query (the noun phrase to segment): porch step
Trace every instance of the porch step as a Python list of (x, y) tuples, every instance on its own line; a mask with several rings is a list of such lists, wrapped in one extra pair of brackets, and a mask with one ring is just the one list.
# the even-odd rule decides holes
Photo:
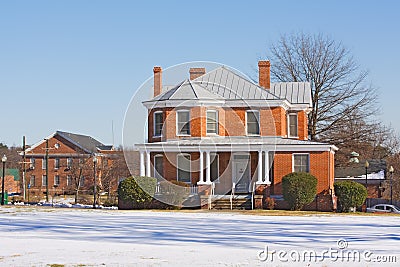
[[(251, 196), (245, 195), (239, 195), (234, 197), (232, 204), (232, 209), (239, 210), (248, 210), (252, 209), (251, 198)], [(216, 197), (212, 202), (211, 208), (213, 209), (226, 210), (226, 209), (230, 210), (231, 206), (230, 200), (230, 196), (225, 196), (221, 198)]]

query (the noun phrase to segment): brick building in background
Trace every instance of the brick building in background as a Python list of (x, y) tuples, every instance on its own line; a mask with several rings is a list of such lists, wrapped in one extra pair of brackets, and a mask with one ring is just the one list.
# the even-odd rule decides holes
[(148, 110), (148, 137), (146, 143), (134, 145), (140, 154), (139, 174), (143, 176), (150, 176), (171, 181), (176, 180), (186, 183), (192, 187), (191, 192), (208, 195), (211, 190), (202, 190), (208, 187), (215, 187), (215, 195), (220, 196), (232, 193), (253, 196), (258, 199), (256, 205), (260, 206), (260, 199), (269, 196), (279, 199), (282, 197), (282, 179), (284, 175), (296, 171), (309, 172), (318, 179), (318, 200), (312, 208), (320, 210), (332, 210), (334, 203), (333, 183), (334, 179), (334, 155), (337, 148), (332, 145), (308, 140), (307, 115), (312, 108), (310, 83), (306, 82), (292, 82), (270, 83), (270, 65), (269, 61), (259, 61), (259, 84), (256, 84), (240, 74), (224, 66), (208, 72), (203, 68), (193, 68), (189, 70), (189, 79), (184, 80), (172, 88), (162, 86), (162, 67), (154, 67), (154, 98), (142, 103)]
[[(116, 191), (120, 177), (118, 173), (111, 171), (115, 161), (119, 161), (123, 160), (123, 155), (122, 151), (117, 151), (111, 146), (107, 146), (89, 136), (59, 131), (57, 131), (26, 150), (26, 162), (28, 162), (26, 168), (26, 182), (30, 194), (46, 194), (47, 189), (46, 182), (48, 182), (48, 189), (50, 195), (67, 193), (72, 195), (78, 187), (80, 191), (87, 192), (93, 190), (94, 176), (93, 159), (97, 158), (96, 169), (97, 185), (110, 191)], [(47, 168), (48, 177), (46, 177), (46, 159), (48, 159)], [(107, 186), (103, 186), (103, 181), (107, 181)], [(48, 154), (46, 158), (46, 152), (46, 150)], [(126, 178), (128, 174), (124, 174)]]

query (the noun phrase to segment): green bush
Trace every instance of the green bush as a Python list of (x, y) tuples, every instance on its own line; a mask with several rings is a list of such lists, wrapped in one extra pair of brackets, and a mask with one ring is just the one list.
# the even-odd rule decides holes
[(157, 182), (157, 178), (147, 177), (130, 177), (120, 182), (118, 189), (118, 199), (119, 207), (125, 209), (133, 208), (134, 209), (140, 209), (147, 208), (150, 204), (154, 196)]
[(317, 191), (317, 179), (312, 175), (308, 173), (298, 172), (293, 172), (283, 177), (282, 181), (283, 195), (284, 199), (288, 202), (291, 209), (294, 210), (300, 210), (307, 204), (311, 203), (314, 199), (316, 195)]
[(344, 212), (348, 212), (352, 207), (357, 207), (362, 205), (365, 201), (367, 197), (367, 192), (366, 188), (362, 185), (356, 182), (352, 181), (343, 181), (334, 183), (335, 194), (338, 199), (338, 211)]

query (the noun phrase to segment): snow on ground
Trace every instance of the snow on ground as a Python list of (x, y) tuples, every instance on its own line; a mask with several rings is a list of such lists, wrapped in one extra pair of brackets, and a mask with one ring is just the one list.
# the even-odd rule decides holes
[[(68, 266), (233, 266), (339, 266), (347, 265), (356, 266), (398, 266), (400, 261), (400, 216), (348, 216), (332, 215), (310, 216), (258, 216), (239, 213), (198, 211), (178, 212), (133, 211), (74, 209), (56, 209), (45, 207), (0, 207), (0, 266), (45, 266), (51, 264), (64, 264)], [(311, 251), (315, 253), (310, 261), (309, 255)], [(383, 265), (381, 261), (393, 261)]]

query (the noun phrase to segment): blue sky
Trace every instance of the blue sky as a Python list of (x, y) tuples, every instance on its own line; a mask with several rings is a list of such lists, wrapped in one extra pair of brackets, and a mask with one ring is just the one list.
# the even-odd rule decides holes
[(258, 59), (266, 57), (268, 45), (277, 41), (280, 35), (302, 31), (308, 33), (323, 33), (342, 43), (350, 49), (361, 67), (370, 71), (371, 84), (379, 88), (382, 111), (381, 119), (400, 131), (400, 122), (397, 118), (400, 90), (398, 81), (400, 56), (399, 4), (395, 1), (237, 1), (132, 1), (0, 1), (0, 92), (1, 122), (0, 141), (9, 145), (21, 143), (22, 136), (26, 134), (28, 143), (35, 143), (58, 129), (91, 135), (104, 143), (112, 143), (112, 120), (114, 124), (116, 146), (122, 143), (122, 128), (125, 111), (135, 91), (152, 73), (153, 66), (158, 65), (165, 67), (188, 61), (212, 61), (226, 64), (253, 76)]

